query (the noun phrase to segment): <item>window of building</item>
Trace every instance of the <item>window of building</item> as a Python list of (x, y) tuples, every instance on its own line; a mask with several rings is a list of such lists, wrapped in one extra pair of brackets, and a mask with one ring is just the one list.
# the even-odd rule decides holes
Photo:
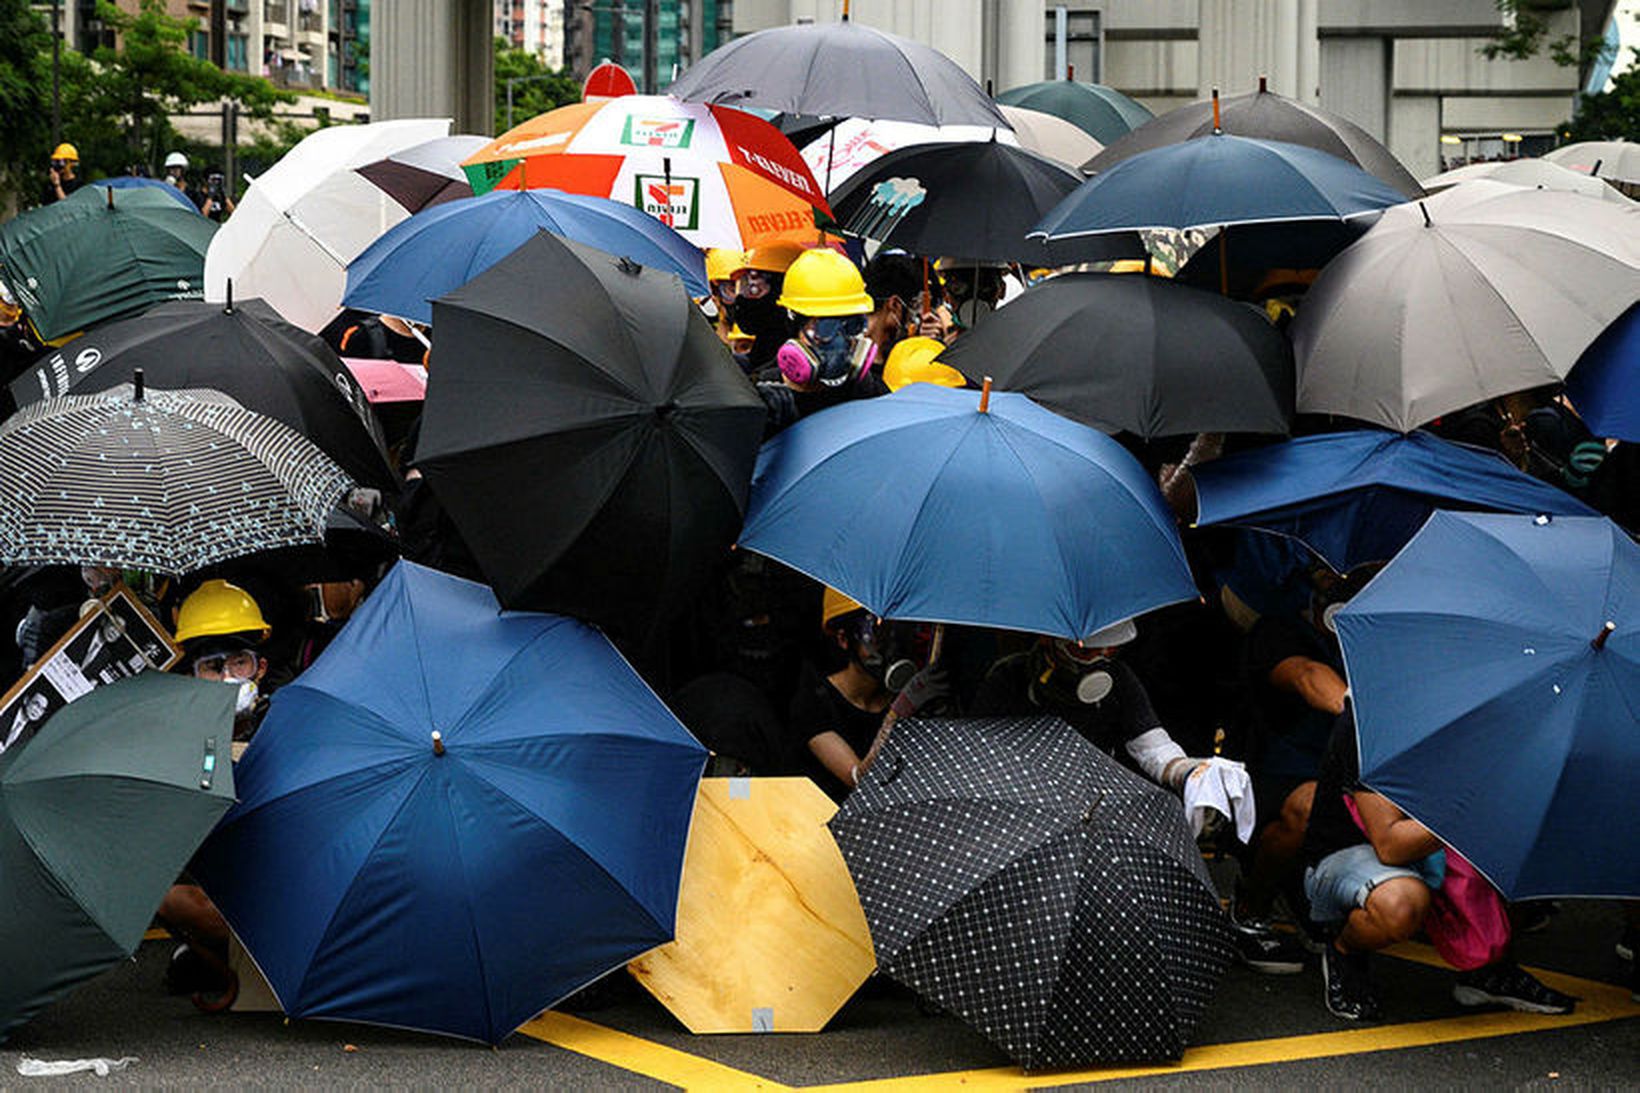
[[(1100, 82), (1100, 56), (1101, 14), (1098, 9), (1080, 8), (1067, 8), (1066, 47), (1066, 59), (1075, 79), (1085, 82)], [(1056, 59), (1057, 24), (1056, 12), (1060, 6), (1050, 3), (1046, 10), (1045, 79), (1055, 79), (1059, 74), (1055, 69)]]
[(203, 60), (210, 60), (210, 47), (209, 33), (204, 30), (195, 29), (189, 32), (189, 48), (192, 55), (196, 58)]

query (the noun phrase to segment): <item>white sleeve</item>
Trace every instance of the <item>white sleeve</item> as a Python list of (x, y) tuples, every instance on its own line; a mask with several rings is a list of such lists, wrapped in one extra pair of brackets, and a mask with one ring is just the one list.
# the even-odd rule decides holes
[(1143, 773), (1152, 780), (1159, 783), (1168, 764), (1174, 760), (1186, 757), (1186, 753), (1170, 736), (1164, 728), (1158, 727), (1146, 731), (1127, 741), (1125, 746), (1128, 754), (1135, 762)]

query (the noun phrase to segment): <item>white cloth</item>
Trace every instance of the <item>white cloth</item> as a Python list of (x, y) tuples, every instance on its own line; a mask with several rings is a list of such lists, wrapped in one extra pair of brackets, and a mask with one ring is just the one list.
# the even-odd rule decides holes
[(1139, 769), (1153, 781), (1161, 783), (1166, 769), (1170, 763), (1186, 756), (1183, 748), (1174, 741), (1164, 728), (1155, 727), (1136, 736), (1126, 742), (1125, 749)]
[(1254, 831), (1255, 817), (1254, 797), (1249, 775), (1241, 763), (1214, 756), (1204, 766), (1190, 774), (1183, 787), (1183, 803), (1194, 833), (1199, 835), (1203, 829), (1210, 809), (1234, 821), (1237, 837), (1245, 844), (1249, 843)]
[(50, 1061), (34, 1059), (25, 1055), (20, 1058), (17, 1065), (17, 1072), (22, 1076), (37, 1077), (61, 1076), (86, 1071), (94, 1071), (98, 1077), (107, 1077), (111, 1072), (124, 1070), (129, 1064), (138, 1061), (137, 1057), (122, 1057), (118, 1059), (96, 1058)]

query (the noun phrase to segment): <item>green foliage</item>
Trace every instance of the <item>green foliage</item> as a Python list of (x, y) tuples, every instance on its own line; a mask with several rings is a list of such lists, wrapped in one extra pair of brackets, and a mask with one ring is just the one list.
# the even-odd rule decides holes
[(581, 86), (567, 71), (550, 69), (535, 53), (511, 47), (502, 37), (494, 40), (495, 120), (494, 131), (499, 134), (509, 128), (507, 116), (507, 81), (512, 78), (513, 121), (515, 125), (554, 108), (580, 101)]
[(1613, 78), (1610, 89), (1599, 94), (1581, 94), (1575, 118), (1561, 125), (1559, 132), (1563, 142), (1591, 140), (1624, 140), (1640, 142), (1640, 46), (1635, 51), (1637, 64)]
[(1556, 3), (1543, 0), (1497, 0), (1498, 9), (1512, 18), (1512, 26), (1500, 29), (1479, 47), (1479, 52), (1488, 59), (1524, 60), (1546, 51), (1557, 65), (1582, 67), (1600, 58), (1606, 49), (1605, 42), (1599, 38), (1580, 44), (1577, 34), (1567, 34), (1551, 37), (1551, 24), (1548, 12), (1569, 7), (1569, 3)]
[[(0, 146), (8, 151), (0, 167), (0, 190), (13, 195), (41, 182), (38, 170), (50, 150), (50, 64), (51, 40), (47, 21), (33, 10), (27, 0), (0, 0)], [(39, 79), (41, 54), (46, 58), (44, 83)]]

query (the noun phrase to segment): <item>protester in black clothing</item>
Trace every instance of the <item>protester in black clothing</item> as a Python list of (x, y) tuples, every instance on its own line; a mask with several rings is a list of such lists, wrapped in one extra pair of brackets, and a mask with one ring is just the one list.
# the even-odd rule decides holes
[(899, 253), (880, 253), (863, 267), (864, 288), (873, 301), (873, 310), (868, 318), (867, 334), (875, 346), (877, 362), (886, 362), (895, 345), (906, 338), (920, 335), (944, 341), (949, 326), (942, 308), (943, 298), (939, 277), (926, 260)]
[(77, 174), (79, 159), (78, 151), (72, 144), (62, 143), (53, 151), (46, 173), (46, 178), (41, 194), (40, 204), (44, 206), (66, 199), (83, 184)]
[(735, 326), (754, 341), (746, 356), (746, 371), (756, 379), (775, 379), (779, 373), (773, 372), (776, 355), (791, 334), (791, 325), (785, 309), (777, 302), (783, 290), (785, 272), (805, 250), (800, 244), (787, 241), (776, 241), (755, 246), (747, 254), (744, 267), (734, 272), (733, 283), (735, 296), (734, 311)]

